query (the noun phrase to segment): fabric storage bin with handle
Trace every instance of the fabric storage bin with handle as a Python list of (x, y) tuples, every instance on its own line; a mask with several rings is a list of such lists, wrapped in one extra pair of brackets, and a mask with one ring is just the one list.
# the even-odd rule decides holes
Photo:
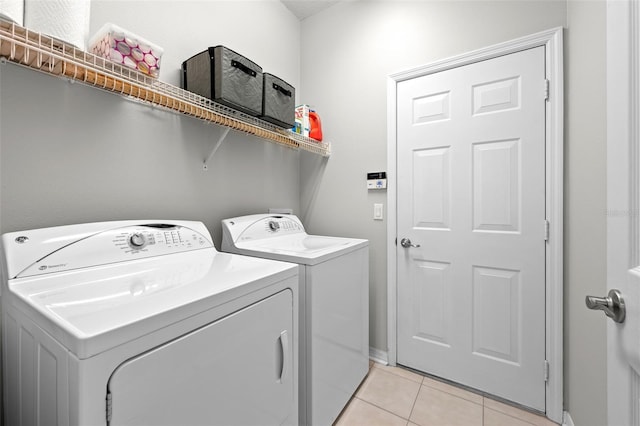
[(295, 88), (272, 74), (264, 73), (264, 77), (262, 111), (260, 118), (271, 123), (284, 128), (291, 128), (295, 126)]
[(182, 83), (183, 88), (245, 113), (256, 116), (261, 114), (262, 110), (263, 82), (262, 68), (247, 58), (223, 46), (208, 47), (208, 49), (184, 61), (182, 65), (183, 78)]

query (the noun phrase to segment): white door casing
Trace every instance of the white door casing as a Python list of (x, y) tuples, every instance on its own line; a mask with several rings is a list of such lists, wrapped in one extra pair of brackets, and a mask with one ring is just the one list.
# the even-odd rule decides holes
[[(544, 357), (549, 361), (549, 377), (546, 386), (545, 404), (547, 417), (557, 422), (562, 423), (562, 173), (562, 44), (562, 29), (558, 28), (442, 61), (423, 67), (391, 75), (388, 86), (388, 115), (389, 119), (388, 148), (388, 162), (389, 178), (391, 182), (398, 181), (398, 123), (397, 112), (399, 107), (396, 102), (399, 85), (405, 81), (513, 53), (542, 46), (544, 50), (545, 74), (549, 82), (549, 96), (545, 116), (546, 125), (545, 134), (545, 157), (546, 169), (543, 175), (546, 181), (545, 194), (545, 215), (549, 222), (549, 235), (544, 262), (546, 266), (546, 310), (544, 316), (546, 335), (545, 342), (546, 352)], [(399, 234), (397, 210), (400, 189), (391, 184), (389, 191), (388, 256), (388, 328), (389, 362), (395, 365), (398, 355), (397, 306), (399, 271), (395, 241), (396, 237), (400, 240), (403, 236)], [(445, 151), (439, 152), (431, 151), (432, 158), (422, 156), (425, 161), (434, 160), (438, 153), (446, 155)]]
[(534, 48), (404, 81), (397, 85), (397, 177), (398, 193), (397, 228), (398, 238), (410, 238), (418, 247), (397, 247), (398, 302), (397, 363), (466, 385), (540, 411), (545, 411), (545, 140), (546, 81), (544, 46)]
[(609, 426), (640, 426), (640, 191), (640, 116), (640, 78), (638, 74), (640, 70), (640, 7), (637, 1), (609, 0), (607, 4), (607, 289), (619, 289), (626, 305), (626, 320), (619, 325), (603, 315), (602, 321), (607, 321), (607, 405)]

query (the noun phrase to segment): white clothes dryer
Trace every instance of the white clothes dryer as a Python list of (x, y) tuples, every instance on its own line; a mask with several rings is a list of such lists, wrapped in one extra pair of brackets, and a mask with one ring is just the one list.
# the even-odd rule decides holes
[(75, 225), (3, 234), (4, 263), (2, 296), (3, 360), (5, 425), (239, 425), (256, 424), (265, 425), (298, 424), (297, 355), (298, 279), (296, 267), (290, 264), (216, 252), (206, 227), (198, 221), (121, 221)]
[(300, 387), (300, 425), (332, 425), (369, 371), (369, 301), (368, 240), (311, 235), (307, 234), (300, 220), (294, 215), (271, 215), (260, 214), (222, 220), (223, 234), (222, 251), (300, 264)]

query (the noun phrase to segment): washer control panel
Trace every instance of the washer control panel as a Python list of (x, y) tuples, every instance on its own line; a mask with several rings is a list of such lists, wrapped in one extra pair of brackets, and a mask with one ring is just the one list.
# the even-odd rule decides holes
[(286, 217), (279, 216), (275, 216), (268, 219), (267, 224), (267, 231), (273, 233), (292, 233), (304, 231), (302, 225), (298, 222)]
[(259, 240), (257, 239), (268, 238), (275, 235), (282, 236), (290, 234), (304, 232), (304, 229), (302, 225), (296, 217), (288, 216), (270, 216), (258, 221), (246, 228), (240, 237), (240, 241)]
[(223, 229), (223, 244), (233, 244), (239, 242), (246, 242), (269, 238), (276, 236), (282, 236), (300, 233), (306, 233), (304, 227), (299, 218), (294, 215), (272, 215), (262, 214), (239, 217), (231, 219), (226, 219), (222, 221)]
[(251, 226), (247, 227), (240, 237), (240, 241), (244, 241), (257, 240), (274, 236), (282, 236), (297, 233), (304, 232), (304, 228), (297, 218), (293, 219), (293, 216), (269, 216), (252, 224)]

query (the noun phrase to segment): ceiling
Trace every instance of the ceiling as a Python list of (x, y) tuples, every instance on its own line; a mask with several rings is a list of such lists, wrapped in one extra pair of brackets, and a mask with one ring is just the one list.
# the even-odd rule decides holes
[(339, 0), (333, 1), (335, 0), (280, 0), (298, 19), (302, 20), (319, 12), (339, 2)]

